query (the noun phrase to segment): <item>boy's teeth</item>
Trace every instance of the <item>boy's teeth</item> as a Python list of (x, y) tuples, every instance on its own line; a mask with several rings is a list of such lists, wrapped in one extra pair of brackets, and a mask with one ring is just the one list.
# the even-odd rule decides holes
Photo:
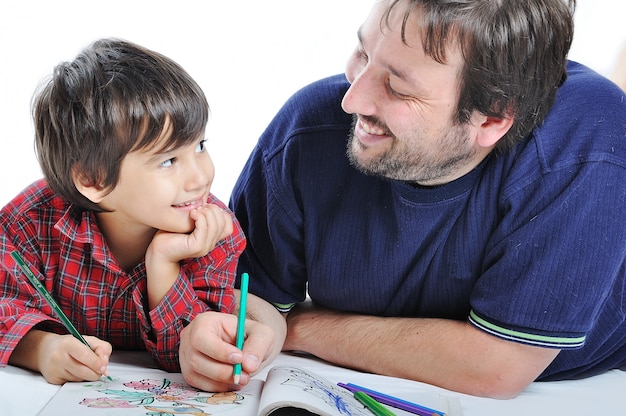
[(193, 204), (195, 201), (193, 202), (187, 202), (179, 204), (177, 204), (174, 206), (181, 207), (188, 206)]

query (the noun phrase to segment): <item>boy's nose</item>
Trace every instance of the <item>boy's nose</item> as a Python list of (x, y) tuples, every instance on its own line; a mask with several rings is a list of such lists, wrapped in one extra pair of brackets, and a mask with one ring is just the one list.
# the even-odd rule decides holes
[(214, 176), (214, 169), (212, 163), (209, 158), (208, 162), (201, 163), (199, 162), (192, 163), (187, 170), (185, 180), (185, 187), (190, 190), (205, 187), (210, 187)]

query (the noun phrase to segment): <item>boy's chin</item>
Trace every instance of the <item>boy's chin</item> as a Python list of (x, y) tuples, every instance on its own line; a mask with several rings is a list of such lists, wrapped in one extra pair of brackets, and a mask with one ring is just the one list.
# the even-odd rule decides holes
[(190, 234), (194, 231), (195, 227), (195, 223), (193, 222), (188, 223), (190, 224), (182, 224), (170, 225), (172, 226), (166, 228), (162, 228), (161, 230), (166, 232), (180, 234)]

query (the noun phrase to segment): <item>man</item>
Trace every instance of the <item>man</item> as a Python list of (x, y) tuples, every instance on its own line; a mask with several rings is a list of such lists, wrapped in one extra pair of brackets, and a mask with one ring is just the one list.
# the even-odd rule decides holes
[[(287, 314), (287, 333), (282, 350), (303, 350), (339, 365), (381, 374), (418, 380), (473, 395), (504, 398), (514, 397), (533, 381), (583, 377), (626, 366), (625, 284), (626, 260), (626, 105), (623, 91), (583, 66), (565, 60), (573, 34), (572, 8), (561, 0), (532, 0), (523, 2), (379, 0), (358, 32), (359, 44), (343, 76), (332, 77), (307, 86), (288, 101), (259, 140), (233, 192), (230, 203), (249, 241), (238, 268), (251, 274), (251, 291)], [(249, 332), (247, 356), (259, 357), (271, 349), (262, 337)], [(265, 310), (256, 320), (277, 326), (276, 318)], [(187, 356), (199, 355), (182, 336)], [(221, 379), (207, 364), (205, 374)], [(304, 302), (307, 291), (312, 302)]]

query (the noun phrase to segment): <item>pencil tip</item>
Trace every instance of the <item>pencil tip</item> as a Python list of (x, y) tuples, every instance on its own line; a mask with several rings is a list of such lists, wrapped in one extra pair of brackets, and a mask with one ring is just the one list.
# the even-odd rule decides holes
[(239, 385), (240, 377), (239, 375), (234, 375), (233, 378), (234, 385)]

